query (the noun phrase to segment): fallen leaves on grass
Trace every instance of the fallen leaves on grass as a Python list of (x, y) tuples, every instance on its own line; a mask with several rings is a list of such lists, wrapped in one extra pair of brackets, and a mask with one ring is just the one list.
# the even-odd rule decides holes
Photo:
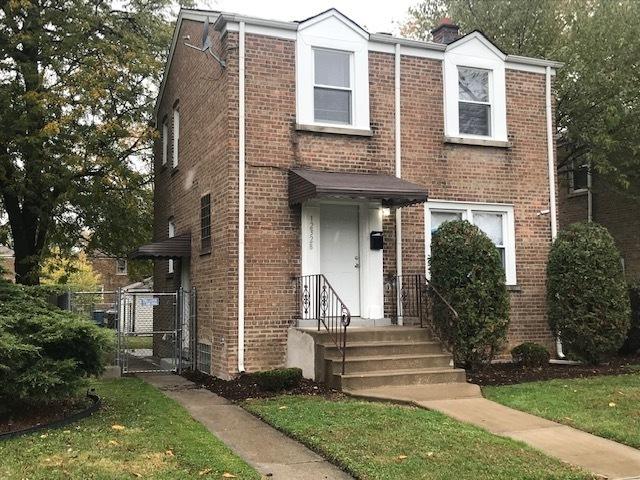
[(112, 429), (117, 431), (121, 431), (125, 430), (126, 427), (122, 425), (116, 424), (115, 424), (111, 426)]
[(236, 475), (234, 475), (230, 473), (226, 472), (224, 472), (222, 476), (224, 478), (237, 478)]
[(212, 470), (211, 468), (207, 468), (198, 472), (199, 476), (202, 476), (207, 474), (211, 472)]

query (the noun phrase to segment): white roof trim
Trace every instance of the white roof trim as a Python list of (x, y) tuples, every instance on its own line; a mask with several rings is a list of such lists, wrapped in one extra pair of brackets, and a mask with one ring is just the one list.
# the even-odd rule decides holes
[(369, 33), (353, 21), (334, 8), (332, 8), (320, 14), (303, 21), (298, 24), (298, 30), (303, 30), (323, 21), (328, 18), (333, 17), (340, 21), (352, 30), (356, 32), (365, 39), (369, 40)]
[(248, 28), (246, 32), (293, 40), (292, 33), (312, 25), (330, 16), (337, 18), (369, 41), (369, 50), (373, 51), (393, 53), (388, 46), (401, 44), (401, 54), (405, 55), (442, 60), (443, 52), (454, 51), (456, 47), (473, 39), (478, 39), (502, 60), (506, 62), (505, 67), (510, 69), (544, 73), (543, 69), (548, 66), (555, 70), (562, 67), (563, 63), (544, 59), (527, 57), (515, 55), (506, 55), (501, 51), (479, 31), (475, 31), (448, 45), (404, 38), (380, 33), (369, 33), (361, 27), (337, 10), (333, 8), (301, 22), (296, 22), (273, 20), (217, 11), (183, 9), (179, 12), (165, 68), (154, 110), (156, 126), (158, 125), (158, 110), (163, 96), (168, 73), (170, 69), (181, 26), (183, 20), (189, 20), (201, 22), (208, 16), (215, 29), (223, 32), (228, 31), (237, 31), (237, 25), (241, 22), (256, 28)]
[(499, 58), (504, 61), (506, 59), (506, 55), (481, 33), (478, 31), (474, 31), (469, 34), (464, 36), (457, 40), (446, 46), (446, 52), (453, 52), (459, 47), (471, 41), (476, 40), (480, 41), (483, 45), (491, 51)]

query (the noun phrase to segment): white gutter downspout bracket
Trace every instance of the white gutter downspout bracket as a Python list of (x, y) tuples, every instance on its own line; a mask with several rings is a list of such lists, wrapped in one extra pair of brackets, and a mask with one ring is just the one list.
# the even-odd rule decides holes
[[(394, 128), (395, 132), (395, 176), (401, 179), (401, 77), (401, 44), (395, 43), (395, 75), (394, 73), (395, 82), (394, 90), (395, 96), (395, 110), (394, 115), (395, 123)], [(402, 222), (401, 209), (397, 208), (395, 212), (396, 257), (396, 274), (401, 277), (403, 268), (402, 259)], [(399, 325), (403, 325), (403, 318), (397, 315)], [(401, 293), (401, 285), (397, 285), (397, 290), (399, 296)], [(399, 298), (396, 304), (400, 305)]]
[(239, 373), (243, 373), (245, 369), (244, 363), (245, 345), (245, 234), (245, 21), (240, 21), (239, 26), (239, 48), (238, 65), (239, 77), (238, 85), (239, 91), (239, 101), (238, 110), (239, 118), (238, 133), (239, 141), (238, 166), (239, 184), (238, 241), (238, 320), (237, 343), (237, 368)]
[[(551, 240), (555, 241), (557, 234), (557, 217), (556, 194), (556, 169), (554, 159), (553, 124), (552, 117), (551, 75), (551, 67), (547, 66), (546, 69), (546, 115), (547, 137), (548, 177), (549, 181), (549, 195)], [(556, 352), (559, 359), (564, 359), (563, 347), (559, 335), (556, 339)]]

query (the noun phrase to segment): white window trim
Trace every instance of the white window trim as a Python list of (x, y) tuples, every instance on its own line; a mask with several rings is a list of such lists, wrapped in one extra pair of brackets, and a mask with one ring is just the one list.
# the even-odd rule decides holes
[[(569, 195), (577, 195), (587, 193), (589, 190), (588, 186), (584, 188), (577, 188), (579, 189), (574, 188), (574, 180), (575, 162), (571, 162), (570, 168), (568, 171)], [(581, 164), (577, 168), (587, 168), (587, 183), (589, 182), (588, 178), (591, 174), (589, 168), (587, 164)]]
[(173, 108), (173, 147), (172, 164), (173, 168), (177, 168), (179, 161), (179, 148), (180, 126), (180, 116), (178, 108)]
[[(176, 232), (176, 228), (175, 221), (171, 218), (168, 222), (168, 238), (172, 238), (175, 237)], [(169, 259), (171, 260), (168, 260), (168, 271), (169, 275), (174, 273), (174, 263), (173, 259)]]
[[(312, 48), (313, 62), (313, 75), (312, 94), (314, 95), (313, 106), (314, 110), (313, 112), (314, 124), (319, 125), (325, 125), (337, 127), (343, 126), (346, 127), (352, 127), (353, 123), (355, 107), (354, 76), (354, 52), (345, 50), (328, 49), (328, 48), (314, 46)], [(346, 123), (338, 122), (317, 122), (315, 119), (315, 87), (331, 90), (338, 90), (351, 92), (350, 99), (350, 122)], [(331, 51), (348, 54), (349, 56), (349, 87), (343, 87), (332, 85), (319, 84), (315, 82), (315, 54), (317, 50), (327, 51)]]
[(505, 252), (505, 268), (506, 284), (512, 286), (517, 285), (516, 266), (515, 229), (514, 209), (513, 205), (507, 204), (490, 204), (471, 202), (467, 203), (441, 200), (429, 200), (425, 205), (425, 243), (426, 261), (425, 266), (427, 279), (431, 277), (428, 265), (428, 261), (431, 253), (431, 242), (432, 238), (431, 227), (431, 210), (446, 212), (463, 212), (463, 219), (472, 221), (474, 211), (501, 213), (506, 216), (506, 222), (503, 222), (503, 237)]
[(166, 165), (168, 157), (168, 138), (169, 132), (166, 117), (162, 124), (162, 166)]
[[(451, 49), (445, 52), (443, 64), (445, 130), (445, 137), (475, 140), (490, 140), (504, 142), (508, 141), (506, 110), (506, 95), (505, 62), (498, 52), (478, 35), (471, 34), (467, 41), (453, 44)], [(458, 106), (459, 98), (458, 71), (459, 67), (465, 67), (485, 70), (489, 70), (489, 96), (491, 104), (490, 135), (486, 136), (460, 133)]]
[[(126, 259), (116, 259), (116, 275), (120, 275), (125, 276), (128, 274), (128, 263)], [(119, 262), (120, 262), (123, 261), (124, 263), (124, 267), (123, 271), (120, 271), (119, 266)]]
[[(296, 120), (299, 130), (315, 127), (327, 127), (337, 134), (342, 130), (346, 133), (370, 132), (368, 52), (368, 35), (337, 12), (328, 11), (324, 14), (301, 24), (296, 35)], [(352, 97), (351, 124), (316, 122), (314, 114), (314, 88), (315, 82), (314, 67), (315, 63), (314, 49), (322, 49), (349, 52), (352, 58), (350, 72)]]

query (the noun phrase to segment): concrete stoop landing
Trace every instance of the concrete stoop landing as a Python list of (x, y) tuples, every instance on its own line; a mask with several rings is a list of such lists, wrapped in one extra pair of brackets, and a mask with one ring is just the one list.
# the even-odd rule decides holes
[(325, 382), (332, 387), (348, 391), (383, 387), (432, 384), (466, 384), (465, 370), (454, 368), (451, 354), (443, 350), (442, 345), (431, 337), (426, 329), (415, 327), (391, 326), (387, 327), (356, 327), (348, 329), (345, 368), (346, 373), (342, 374), (342, 356), (328, 334), (323, 332), (313, 333), (316, 343), (317, 357), (323, 364), (321, 369)]

